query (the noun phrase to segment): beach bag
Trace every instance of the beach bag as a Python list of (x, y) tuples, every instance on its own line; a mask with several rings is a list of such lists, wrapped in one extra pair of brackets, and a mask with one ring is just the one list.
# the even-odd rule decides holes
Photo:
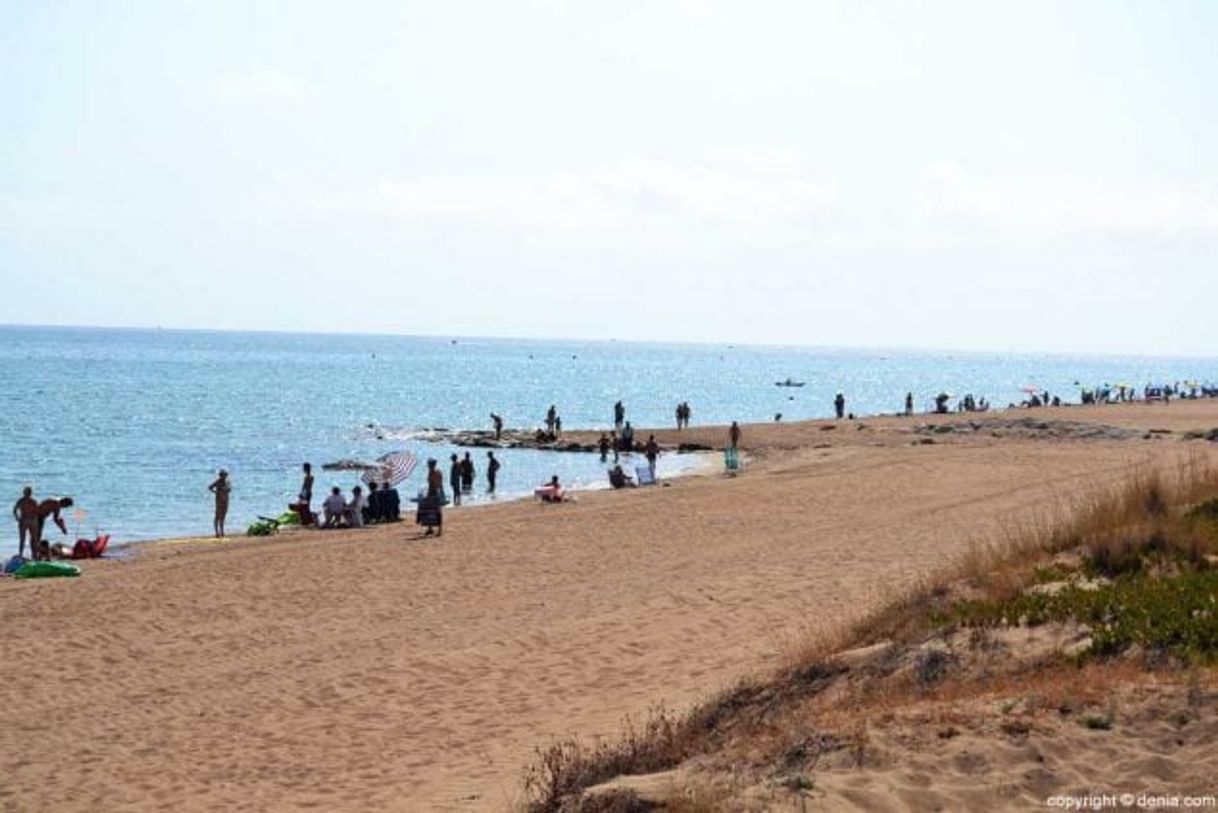
[(27, 560), (19, 555), (13, 555), (4, 565), (3, 572), (7, 574), (13, 574), (25, 564)]

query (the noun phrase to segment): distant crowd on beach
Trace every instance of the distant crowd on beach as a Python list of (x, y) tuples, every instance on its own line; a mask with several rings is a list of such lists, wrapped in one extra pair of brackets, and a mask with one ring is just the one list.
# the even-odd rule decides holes
[[(376, 523), (398, 521), (401, 517), (401, 500), (395, 487), (390, 482), (370, 482), (367, 496), (358, 484), (347, 499), (336, 485), (322, 503), (320, 517), (312, 513), (313, 477), (310, 463), (303, 464), (304, 476), (297, 500), (288, 507), (300, 520), (296, 524), (326, 528), (356, 528)], [(657, 483), (657, 463), (662, 451), (654, 433), (641, 443), (620, 399), (612, 407), (613, 428), (602, 431), (597, 443), (601, 464), (606, 464), (609, 486), (617, 489)], [(425, 483), (417, 497), (416, 522), (429, 534), (442, 535), (444, 507), (459, 507), (475, 490), (478, 472), (470, 452), (451, 454), (446, 474), (436, 459), (427, 459)], [(1218, 388), (1177, 384), (1145, 387), (1140, 392), (1127, 385), (1106, 385), (1081, 392), (1081, 404), (1168, 400), (1173, 397), (1192, 398), (1218, 396)], [(931, 412), (939, 414), (986, 412), (992, 408), (988, 399), (970, 393), (959, 397), (943, 391), (931, 398)], [(222, 537), (231, 485), (224, 470), (209, 487), (216, 499), (215, 534)], [(535, 430), (538, 443), (556, 442), (562, 436), (563, 422), (556, 404), (551, 404), (544, 414), (543, 427)], [(1063, 405), (1061, 397), (1039, 388), (1025, 387), (1026, 399), (1008, 406), (1029, 408)], [(534, 496), (544, 502), (563, 502), (568, 496), (556, 474), (533, 489)], [(738, 469), (741, 427), (733, 420), (724, 447), (729, 472)], [(489, 450), (484, 474), (488, 496), (496, 493), (502, 462)], [(678, 431), (689, 428), (694, 413), (688, 401), (679, 401), (673, 412)], [(832, 400), (833, 414), (837, 420), (854, 419), (856, 414), (847, 411), (846, 394), (839, 391)], [(646, 463), (629, 472), (622, 465), (622, 454), (642, 453)], [(489, 416), (496, 441), (503, 438), (504, 418), (493, 411)], [(915, 415), (915, 395), (907, 391), (899, 414)]]
[[(356, 528), (401, 520), (402, 501), (394, 482), (364, 476), (368, 488), (355, 484), (348, 497), (334, 485), (315, 514), (313, 509), (314, 479), (311, 463), (302, 463), (302, 481), (295, 500), (289, 504), (287, 514), (275, 519), (260, 516), (261, 525), (272, 530), (284, 524), (323, 528)], [(643, 443), (638, 442), (621, 399), (612, 406), (613, 428), (601, 432), (597, 445), (601, 463), (609, 466), (606, 471), (610, 487), (624, 488), (657, 483), (656, 465), (662, 450), (653, 433)], [(425, 484), (413, 501), (417, 502), (415, 521), (429, 534), (442, 534), (444, 505), (460, 506), (474, 491), (478, 473), (471, 453), (451, 454), (446, 479), (437, 459), (427, 459)], [(56, 551), (43, 536), (48, 518), (66, 535), (68, 530), (60, 511), (73, 505), (72, 497), (62, 496), (38, 500), (28, 485), (12, 508), (18, 527), (20, 557), (24, 557), (27, 541), (33, 560), (51, 559)], [(1110, 384), (1080, 389), (1080, 405), (1167, 402), (1173, 399), (1218, 398), (1218, 387), (1191, 381), (1135, 388), (1127, 384)], [(939, 414), (985, 412), (992, 408), (988, 400), (968, 393), (959, 398), (945, 391), (931, 398), (931, 412)], [(224, 538), (232, 485), (228, 471), (220, 469), (208, 488), (214, 499), (213, 534)], [(1008, 407), (1035, 408), (1064, 405), (1061, 396), (1036, 387), (1023, 387), (1026, 398)], [(562, 436), (563, 422), (556, 405), (551, 404), (544, 415), (544, 428), (536, 431), (538, 442), (553, 442)], [(533, 489), (535, 497), (544, 502), (562, 502), (568, 497), (556, 474)], [(739, 470), (740, 424), (732, 421), (724, 448), (728, 471)], [(486, 452), (485, 494), (495, 495), (502, 463), (493, 451)], [(677, 430), (690, 428), (693, 412), (688, 401), (680, 401), (673, 412)], [(845, 394), (839, 391), (832, 400), (833, 415), (839, 420), (856, 418), (848, 411)], [(622, 468), (622, 454), (642, 453), (647, 465), (635, 467), (633, 475)], [(898, 414), (912, 416), (915, 412), (915, 395), (907, 391)], [(505, 423), (501, 415), (490, 413), (495, 440), (501, 439)], [(782, 421), (782, 413), (775, 414), (774, 421)]]

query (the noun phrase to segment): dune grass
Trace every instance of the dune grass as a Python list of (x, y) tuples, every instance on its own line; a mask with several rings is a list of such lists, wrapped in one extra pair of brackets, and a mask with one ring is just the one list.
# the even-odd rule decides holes
[[(1167, 471), (1149, 468), (1131, 471), (1120, 483), (1091, 491), (1060, 510), (1010, 528), (999, 543), (977, 544), (953, 567), (925, 579), (846, 628), (816, 631), (768, 680), (746, 682), (710, 698), (683, 716), (657, 708), (639, 725), (628, 721), (622, 738), (589, 744), (572, 737), (540, 750), (524, 775), (530, 813), (562, 811), (582, 790), (621, 775), (645, 774), (672, 768), (694, 756), (707, 753), (734, 736), (762, 736), (775, 742), (797, 739), (794, 732), (777, 731), (784, 707), (793, 707), (827, 686), (842, 670), (829, 655), (870, 645), (912, 646), (943, 630), (1039, 624), (1069, 620), (1090, 630), (1091, 643), (1083, 655), (1093, 669), (1128, 676), (1128, 662), (1115, 669), (1104, 666), (1106, 660), (1137, 649), (1154, 656), (1137, 669), (1168, 662), (1207, 666), (1218, 661), (1218, 469), (1198, 455)], [(949, 665), (924, 652), (914, 664), (915, 691), (936, 692)], [(1036, 585), (1059, 587), (1055, 590), (1031, 590)]]

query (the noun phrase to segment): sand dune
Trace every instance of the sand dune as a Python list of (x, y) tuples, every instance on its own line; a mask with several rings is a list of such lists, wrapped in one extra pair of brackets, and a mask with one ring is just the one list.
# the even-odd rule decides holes
[[(613, 733), (623, 716), (662, 701), (678, 708), (752, 670), (768, 668), (800, 628), (837, 624), (984, 538), (1135, 466), (1188, 453), (1209, 455), (1213, 444), (1178, 440), (1074, 441), (945, 436), (933, 445), (917, 444), (907, 419), (876, 419), (824, 431), (820, 423), (744, 427), (751, 464), (742, 477), (694, 476), (654, 489), (584, 494), (576, 503), (552, 506), (524, 503), (451, 511), (443, 540), (419, 540), (413, 525), (354, 532), (301, 532), (268, 539), (147, 545), (122, 560), (88, 563), (80, 580), (0, 583), (0, 607), (6, 632), (0, 647), (0, 801), (7, 810), (186, 809), (499, 810), (519, 799), (520, 769), (535, 747), (560, 734)], [(1176, 430), (1218, 426), (1218, 404), (1060, 410), (1069, 419)], [(721, 443), (721, 428), (685, 433)]]

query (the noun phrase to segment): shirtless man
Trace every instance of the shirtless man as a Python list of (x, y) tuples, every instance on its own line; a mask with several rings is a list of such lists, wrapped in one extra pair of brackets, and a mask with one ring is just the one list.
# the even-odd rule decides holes
[(67, 534), (66, 523), (60, 514), (61, 509), (73, 506), (73, 499), (67, 496), (58, 498), (49, 498), (39, 503), (37, 522), (34, 536), (30, 543), (34, 560), (42, 559), (50, 560), (50, 547), (42, 539), (43, 529), (47, 518), (50, 517), (59, 528), (63, 534)]
[(27, 536), (30, 540), (31, 556), (35, 553), (34, 541), (38, 528), (38, 502), (32, 497), (32, 487), (26, 486), (23, 490), (22, 495), (13, 506), (13, 515), (19, 526), (19, 556), (23, 557)]

